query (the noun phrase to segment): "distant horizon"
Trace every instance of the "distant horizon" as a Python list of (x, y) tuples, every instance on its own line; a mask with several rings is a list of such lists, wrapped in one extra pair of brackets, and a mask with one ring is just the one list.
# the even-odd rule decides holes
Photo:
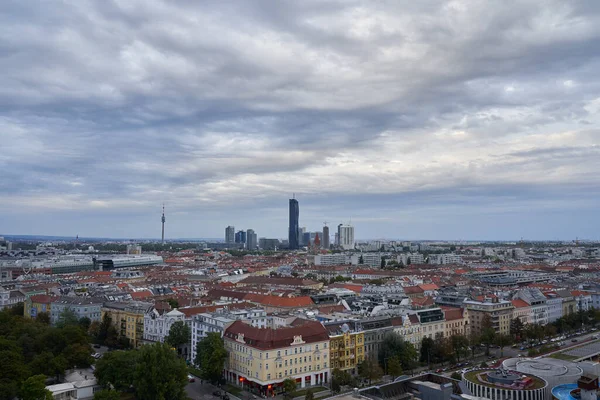
[[(355, 240), (358, 242), (385, 241), (392, 241), (401, 242), (405, 241), (412, 242), (437, 242), (458, 243), (462, 242), (469, 243), (474, 243), (478, 242), (485, 243), (519, 243), (519, 241), (528, 242), (554, 242), (573, 243), (577, 240), (582, 243), (595, 243), (600, 241), (596, 240), (582, 238), (572, 239), (530, 239), (526, 238), (512, 239), (438, 239), (412, 239), (378, 238), (363, 238)], [(93, 236), (75, 236), (53, 235), (10, 234), (0, 234), (0, 237), (9, 238), (15, 238), (23, 240), (39, 240), (52, 239), (64, 241), (100, 240), (119, 241), (149, 241), (160, 242), (162, 238), (140, 237), (115, 237)], [(165, 237), (165, 242), (180, 242), (184, 241), (197, 242), (203, 241), (218, 242), (225, 242), (225, 238), (209, 237), (204, 237), (192, 238), (194, 237), (170, 238)], [(273, 237), (265, 237), (269, 239), (287, 240), (288, 239)]]

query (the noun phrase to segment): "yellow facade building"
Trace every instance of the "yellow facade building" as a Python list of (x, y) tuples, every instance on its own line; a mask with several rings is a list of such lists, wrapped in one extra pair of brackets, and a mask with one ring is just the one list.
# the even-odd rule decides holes
[(312, 321), (302, 321), (295, 326), (274, 329), (254, 327), (241, 321), (235, 321), (225, 329), (223, 337), (225, 345), (229, 358), (226, 364), (224, 373), (226, 380), (260, 395), (270, 396), (282, 393), (282, 384), (285, 379), (294, 379), (299, 387), (320, 385), (329, 381), (329, 338), (326, 330), (320, 323)]
[(330, 349), (331, 369), (339, 369), (354, 374), (358, 373), (357, 365), (365, 359), (365, 341), (364, 332), (358, 328), (357, 324), (353, 320), (341, 323), (327, 324), (325, 326), (329, 334), (330, 342)]
[(42, 294), (37, 294), (26, 298), (24, 305), (24, 316), (27, 318), (35, 318), (41, 313), (46, 313), (50, 316), (51, 308), (51, 303), (58, 298), (53, 296)]
[(138, 302), (105, 302), (102, 308), (102, 319), (106, 315), (111, 318), (112, 325), (115, 327), (120, 336), (128, 338), (133, 348), (139, 347), (142, 343), (144, 331), (144, 317), (145, 313), (152, 309), (152, 305), (148, 303)]

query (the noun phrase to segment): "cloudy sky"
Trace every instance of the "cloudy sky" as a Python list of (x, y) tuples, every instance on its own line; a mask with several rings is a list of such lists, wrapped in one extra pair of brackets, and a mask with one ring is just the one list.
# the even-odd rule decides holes
[(411, 0), (196, 1), (192, 0), (69, 0), (41, 1), (2, 0), (0, 8), (0, 234), (32, 234), (159, 238), (161, 202), (167, 204), (167, 237), (223, 237), (225, 225), (255, 229), (260, 237), (287, 237), (287, 203), (293, 192), (300, 201), (301, 226), (314, 231), (327, 221), (332, 225), (352, 220), (358, 238), (453, 239), (600, 239), (600, 2), (596, 0), (451, 1)]

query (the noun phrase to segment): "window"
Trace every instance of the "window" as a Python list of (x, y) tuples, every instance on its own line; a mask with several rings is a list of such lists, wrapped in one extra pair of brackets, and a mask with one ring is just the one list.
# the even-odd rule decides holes
[(281, 352), (279, 351), (277, 351), (277, 357), (280, 357), (281, 356)]
[(269, 357), (269, 353), (266, 353), (266, 357), (264, 358), (268, 359)]
[(285, 363), (286, 368), (288, 364), (288, 360), (286, 358)]
[(298, 348), (293, 349), (295, 350), (294, 353), (297, 354), (298, 352)]
[(267, 374), (267, 379), (271, 379), (271, 374)]
[(326, 348), (327, 348), (327, 343), (324, 343), (323, 347)]
[(315, 346), (316, 351), (317, 350), (319, 349), (319, 345), (317, 343)]
[(288, 353), (288, 350), (285, 350), (285, 354), (287, 357)]

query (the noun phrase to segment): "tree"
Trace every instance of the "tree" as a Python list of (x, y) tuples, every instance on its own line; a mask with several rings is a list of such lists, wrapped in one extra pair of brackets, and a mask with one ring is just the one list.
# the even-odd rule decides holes
[(359, 258), (358, 264), (361, 265), (365, 264), (364, 263), (364, 258), (362, 254), (361, 254)]
[(332, 372), (332, 382), (334, 381), (341, 386), (346, 385), (350, 385), (354, 382), (354, 378), (347, 371), (343, 371), (338, 368), (335, 368)]
[(64, 349), (63, 353), (66, 359), (67, 359), (68, 365), (77, 367), (78, 368), (84, 368), (88, 367), (93, 363), (93, 359), (91, 356), (92, 351), (89, 345), (85, 345), (77, 343), (75, 343), (68, 346)]
[(134, 375), (137, 362), (137, 353), (130, 351), (112, 351), (104, 354), (96, 363), (95, 375), (99, 384), (107, 388), (111, 388), (121, 392), (129, 389), (134, 379)]
[(473, 359), (475, 356), (475, 351), (477, 347), (481, 343), (480, 338), (481, 337), (473, 332), (469, 334), (469, 346), (471, 350), (472, 356)]
[(314, 400), (314, 394), (312, 389), (308, 389), (306, 392), (305, 396), (305, 400)]
[(462, 374), (456, 371), (452, 373), (450, 377), (453, 379), (458, 380), (462, 380)]
[(461, 335), (454, 335), (450, 338), (453, 350), (456, 357), (457, 362), (459, 362), (462, 355), (468, 354), (467, 350), (469, 346), (469, 340), (465, 336)]
[(397, 333), (389, 333), (384, 338), (380, 347), (378, 357), (380, 365), (385, 365), (387, 360), (395, 356), (398, 358), (404, 371), (409, 371), (415, 368), (418, 355), (414, 346), (410, 343), (406, 341)]
[(489, 350), (491, 345), (495, 342), (496, 332), (493, 327), (490, 315), (489, 314), (485, 314), (482, 319), (481, 326), (482, 324), (482, 329), (480, 339), (482, 343), (486, 346), (486, 355), (490, 354)]
[(285, 397), (289, 399), (293, 398), (293, 394), (296, 390), (297, 386), (296, 385), (296, 381), (290, 378), (288, 378), (283, 381), (284, 398)]
[(80, 325), (86, 332), (90, 328), (91, 322), (90, 318), (86, 317), (83, 317), (78, 320), (79, 327)]
[(386, 266), (386, 261), (385, 257), (381, 257), (381, 267), (383, 270)]
[(22, 400), (52, 400), (53, 398), (52, 394), (48, 389), (47, 391), (45, 383), (46, 377), (43, 375), (34, 375), (25, 380), (22, 385), (21, 388), (20, 396)]
[(76, 325), (77, 325), (79, 320), (77, 316), (73, 310), (69, 308), (65, 308), (59, 315), (58, 319), (55, 325), (59, 328), (63, 328), (67, 326)]
[(29, 373), (24, 362), (23, 357), (19, 352), (8, 350), (0, 350), (0, 371), (2, 371), (0, 377), (0, 399), (5, 400), (3, 399), (9, 400), (14, 398), (18, 392), (22, 381), (25, 380)]
[(106, 389), (102, 389), (104, 390), (97, 391), (94, 395), (94, 396), (93, 400), (120, 400), (121, 396), (120, 393), (114, 390)]
[(488, 366), (486, 362), (484, 361), (482, 361), (481, 365), (480, 363), (480, 368), (487, 368)]
[(222, 375), (225, 363), (228, 356), (223, 340), (218, 332), (210, 332), (207, 336), (198, 343), (196, 359), (194, 361), (196, 365), (198, 365), (201, 372), (201, 378), (214, 383), (218, 382), (222, 379)]
[(48, 312), (39, 312), (36, 317), (36, 321), (47, 325), (50, 325), (50, 317)]
[(393, 356), (388, 360), (387, 365), (387, 374), (392, 376), (392, 378), (395, 378), (401, 375), (402, 375), (402, 366), (398, 357), (397, 356)]
[(378, 380), (384, 374), (379, 364), (374, 360), (370, 358), (366, 358), (358, 364), (358, 373), (363, 379), (367, 379), (369, 382), (370, 386), (373, 380)]
[(179, 308), (179, 304), (178, 300), (173, 298), (168, 298), (170, 299), (167, 299), (168, 304), (173, 308)]
[[(106, 344), (106, 341), (108, 336), (108, 332), (112, 325), (112, 321), (110, 316), (108, 314), (104, 314), (100, 323), (98, 327), (96, 338), (97, 343), (102, 344)], [(90, 326), (90, 329), (92, 329), (92, 326)]]
[(513, 335), (515, 341), (519, 341), (523, 338), (523, 334), (525, 327), (525, 325), (521, 319), (517, 317), (517, 318), (512, 319), (510, 325), (510, 334)]
[(334, 393), (339, 393), (341, 390), (341, 385), (336, 381), (332, 379), (331, 384), (331, 391)]
[(511, 336), (504, 334), (500, 334), (495, 337), (495, 344), (499, 346), (501, 351), (500, 357), (503, 357), (503, 353), (504, 347), (511, 345), (513, 343), (512, 338)]
[(187, 375), (187, 367), (185, 361), (178, 357), (168, 344), (164, 343), (157, 343), (143, 346), (138, 350), (131, 350), (126, 353), (137, 353), (133, 384), (137, 398), (145, 400), (183, 400), (187, 399), (185, 388), (188, 382)]
[(186, 345), (190, 342), (191, 338), (191, 329), (184, 321), (178, 321), (171, 325), (168, 336), (165, 338), (165, 342), (166, 342), (179, 350), (180, 346)]
[(435, 343), (433, 339), (429, 337), (424, 337), (421, 342), (420, 355), (420, 362), (426, 362), (430, 365), (433, 356), (435, 356)]

